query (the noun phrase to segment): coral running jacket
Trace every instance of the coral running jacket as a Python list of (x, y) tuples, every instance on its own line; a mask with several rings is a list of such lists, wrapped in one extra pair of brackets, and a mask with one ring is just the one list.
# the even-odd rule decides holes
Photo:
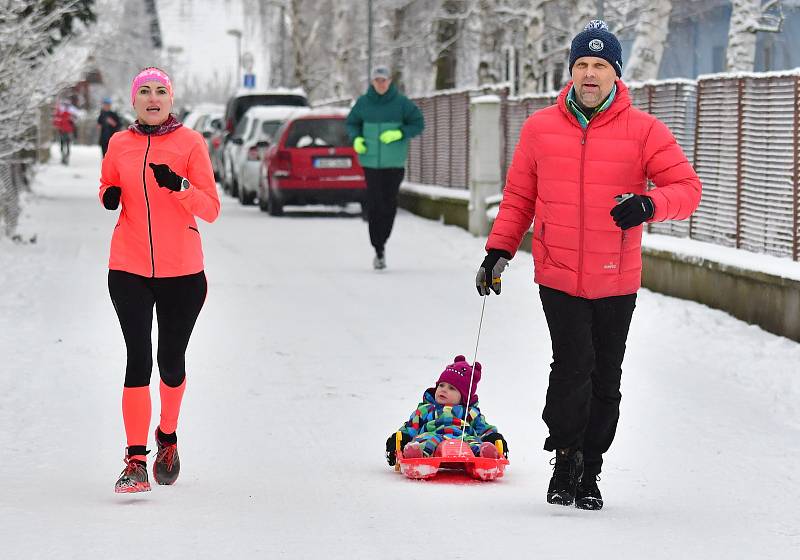
[[(214, 177), (205, 141), (199, 133), (186, 127), (180, 127), (164, 135), (144, 135), (128, 130), (114, 134), (102, 163), (101, 182), (99, 195), (101, 202), (106, 189), (112, 186), (121, 186), (121, 211), (112, 237), (109, 268), (148, 277), (172, 277), (193, 274), (203, 270), (203, 256), (200, 236), (195, 217), (210, 223), (217, 218), (220, 208)], [(192, 187), (181, 193), (157, 186), (150, 163), (167, 164), (177, 174), (188, 179)]]

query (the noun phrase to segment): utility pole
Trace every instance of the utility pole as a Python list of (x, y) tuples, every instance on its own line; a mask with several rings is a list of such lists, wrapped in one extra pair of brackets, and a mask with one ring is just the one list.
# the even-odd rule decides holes
[(373, 0), (367, 0), (368, 4), (368, 33), (367, 56), (367, 83), (369, 84), (371, 75), (373, 43)]
[(283, 2), (280, 6), (280, 79), (280, 87), (286, 87), (285, 62), (285, 50), (286, 36), (285, 13), (285, 5)]
[(236, 67), (237, 65), (236, 90), (242, 87), (242, 74), (241, 76), (242, 62), (241, 44), (242, 40), (242, 31), (238, 29), (227, 29), (227, 34), (232, 36), (236, 39), (237, 43), (237, 58)]

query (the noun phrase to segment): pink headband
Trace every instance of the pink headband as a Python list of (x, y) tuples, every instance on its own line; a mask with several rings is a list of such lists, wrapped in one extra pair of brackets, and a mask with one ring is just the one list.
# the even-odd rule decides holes
[(134, 104), (136, 94), (140, 86), (145, 83), (152, 81), (158, 82), (164, 85), (167, 89), (169, 93), (171, 102), (173, 98), (173, 90), (170, 78), (166, 73), (159, 69), (154, 67), (150, 67), (143, 70), (133, 79), (131, 91), (131, 103)]

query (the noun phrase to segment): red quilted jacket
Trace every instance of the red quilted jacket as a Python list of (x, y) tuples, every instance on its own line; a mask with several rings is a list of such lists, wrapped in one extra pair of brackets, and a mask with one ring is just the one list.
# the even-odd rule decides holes
[[(555, 105), (535, 112), (524, 123), (507, 177), (500, 209), (486, 245), (487, 249), (501, 249), (515, 255), (523, 236), (535, 219), (532, 251), (535, 265), (535, 282), (573, 295), (590, 299), (635, 293), (641, 285), (641, 226), (622, 231), (614, 222), (609, 212), (615, 204), (614, 196), (627, 192), (650, 195), (655, 207), (654, 221), (688, 218), (699, 204), (701, 193), (700, 180), (667, 127), (655, 117), (632, 107), (627, 87), (617, 79), (615, 97), (609, 108), (595, 116), (584, 131), (565, 103), (571, 86), (571, 82), (562, 90)], [(648, 178), (654, 182), (656, 188), (646, 191)]]

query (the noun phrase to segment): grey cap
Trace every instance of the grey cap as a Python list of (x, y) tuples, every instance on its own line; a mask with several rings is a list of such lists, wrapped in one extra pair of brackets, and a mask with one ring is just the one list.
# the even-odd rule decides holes
[(383, 78), (388, 80), (391, 79), (391, 73), (388, 67), (384, 65), (380, 65), (373, 68), (371, 75), (371, 79)]

